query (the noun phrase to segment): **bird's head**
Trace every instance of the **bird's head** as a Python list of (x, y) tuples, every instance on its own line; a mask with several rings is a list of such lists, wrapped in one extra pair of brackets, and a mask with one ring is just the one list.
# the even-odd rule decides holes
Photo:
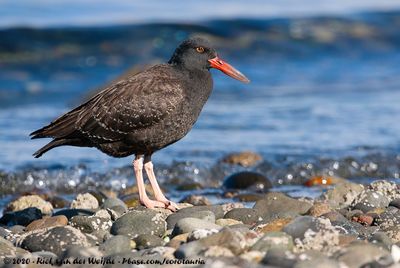
[(214, 68), (219, 70), (231, 77), (238, 80), (246, 83), (251, 82), (242, 73), (226, 62), (219, 58), (216, 51), (207, 40), (202, 38), (196, 37), (183, 41), (177, 48), (169, 61), (170, 64), (174, 64), (182, 66), (190, 70), (207, 69)]

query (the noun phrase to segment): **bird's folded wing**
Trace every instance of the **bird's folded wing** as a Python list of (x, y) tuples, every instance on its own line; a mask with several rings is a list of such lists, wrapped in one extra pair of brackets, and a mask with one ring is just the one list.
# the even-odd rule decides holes
[(183, 91), (179, 84), (173, 78), (148, 76), (146, 80), (146, 73), (142, 73), (131, 78), (118, 83), (104, 90), (91, 99), (88, 106), (81, 110), (75, 125), (78, 130), (89, 138), (101, 142), (116, 141), (121, 139), (135, 131), (155, 125), (178, 108), (184, 97)]

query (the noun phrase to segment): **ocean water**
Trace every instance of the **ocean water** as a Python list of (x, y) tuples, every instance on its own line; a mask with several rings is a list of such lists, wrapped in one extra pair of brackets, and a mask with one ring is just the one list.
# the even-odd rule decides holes
[[(79, 27), (65, 20), (44, 17), (40, 20), (25, 21), (41, 28), (17, 27), (5, 27), (18, 24), (10, 16), (1, 22), (0, 39), (0, 171), (2, 195), (34, 189), (50, 189), (61, 192), (80, 187), (84, 189), (102, 184), (119, 189), (133, 182), (133, 174), (129, 166), (131, 158), (113, 159), (93, 149), (68, 147), (55, 148), (40, 159), (32, 159), (32, 153), (50, 140), (30, 140), (28, 135), (78, 104), (92, 92), (108, 83), (129, 69), (139, 70), (149, 64), (167, 61), (178, 43), (190, 36), (199, 35), (207, 37), (217, 48), (220, 56), (242, 71), (251, 80), (251, 84), (242, 84), (213, 69), (214, 91), (192, 131), (181, 141), (155, 154), (154, 158), (159, 178), (168, 184), (168, 180), (179, 178), (183, 181), (198, 181), (207, 186), (219, 185), (225, 176), (242, 168), (219, 165), (219, 159), (228, 153), (249, 150), (261, 154), (265, 160), (254, 169), (267, 175), (275, 185), (294, 184), (294, 195), (315, 195), (315, 191), (299, 186), (311, 176), (319, 174), (334, 175), (356, 180), (368, 180), (372, 178), (399, 179), (400, 170), (400, 11), (371, 11), (347, 13), (320, 7), (312, 12), (279, 18), (271, 15), (263, 18), (243, 10), (249, 16), (215, 18), (211, 19), (204, 15), (189, 23), (163, 17), (168, 22), (151, 22), (138, 19), (139, 23), (109, 26), (93, 21)], [(396, 6), (395, 1), (382, 2), (380, 9)], [(19, 4), (5, 1), (9, 8), (17, 8)]]

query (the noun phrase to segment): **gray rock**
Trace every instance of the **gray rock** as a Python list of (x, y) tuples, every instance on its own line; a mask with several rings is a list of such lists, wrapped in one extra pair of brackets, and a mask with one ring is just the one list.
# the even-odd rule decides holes
[(99, 249), (105, 256), (112, 255), (124, 252), (129, 252), (131, 249), (131, 241), (129, 237), (127, 236), (121, 235), (117, 235), (111, 237), (104, 242), (104, 243), (99, 246)]
[(53, 214), (53, 216), (57, 216), (62, 215), (66, 216), (68, 219), (69, 221), (72, 217), (80, 215), (81, 216), (90, 216), (94, 214), (94, 211), (90, 210), (82, 209), (62, 209)]
[(345, 223), (343, 222), (348, 222), (348, 219), (340, 213), (338, 211), (332, 210), (334, 211), (331, 211), (322, 215), (321, 216), (321, 217), (329, 219), (332, 222), (340, 222)]
[(219, 232), (198, 240), (187, 243), (182, 244), (174, 253), (175, 257), (180, 259), (184, 258), (188, 258), (192, 257), (197, 256), (203, 251), (208, 248), (212, 246), (221, 246), (226, 248), (230, 250), (234, 255), (240, 254), (250, 246), (246, 242), (246, 235), (239, 231), (228, 228), (225, 228)]
[(95, 196), (89, 193), (86, 193), (82, 194), (78, 194), (71, 204), (71, 208), (80, 209), (96, 209), (99, 207), (99, 203)]
[(334, 254), (334, 258), (335, 258), (339, 261), (344, 263), (347, 267), (352, 268), (358, 268), (363, 266), (363, 265), (379, 259), (391, 254), (387, 251), (374, 245), (365, 243), (356, 244), (352, 244), (349, 246), (340, 250)]
[(379, 246), (381, 246), (388, 250), (390, 250), (393, 244), (391, 238), (384, 232), (379, 231), (375, 233), (374, 233), (370, 236), (368, 240), (372, 243), (376, 244)]
[(12, 234), (20, 234), (24, 233), (26, 228), (24, 227), (26, 226), (19, 225), (15, 225), (13, 226), (12, 226), (8, 229), (10, 230)]
[(242, 171), (244, 172), (239, 172), (231, 175), (224, 180), (223, 185), (225, 188), (230, 189), (247, 189), (251, 187), (252, 188), (256, 190), (262, 191), (264, 192), (271, 188), (272, 188), (272, 184), (268, 178), (261, 174), (256, 172), (248, 171)]
[(10, 242), (3, 238), (0, 238), (0, 259), (4, 258), (5, 257), (13, 257), (28, 253), (27, 251), (17, 247), (13, 247), (15, 246)]
[(0, 237), (4, 238), (5, 237), (11, 233), (11, 231), (2, 227), (0, 227)]
[(383, 230), (396, 226), (400, 225), (400, 210), (394, 207), (391, 206), (389, 207), (375, 219), (376, 224)]
[(318, 232), (320, 229), (319, 223), (318, 219), (311, 216), (299, 216), (286, 225), (283, 229), (284, 232), (291, 236), (295, 239), (298, 238), (303, 239), (304, 237), (305, 232), (309, 229), (313, 231)]
[(107, 208), (112, 209), (114, 207), (119, 206), (123, 208), (124, 208), (124, 212), (126, 212), (128, 208), (127, 209), (127, 205), (120, 199), (116, 198), (106, 198), (102, 205), (102, 208), (107, 209)]
[(189, 211), (185, 210), (183, 212), (180, 210), (176, 213), (170, 214), (166, 219), (167, 225), (167, 229), (173, 229), (176, 224), (179, 220), (186, 218), (195, 218), (199, 219), (213, 223), (215, 223), (215, 216), (213, 212), (208, 210), (193, 211)]
[(294, 266), (294, 268), (337, 268), (341, 268), (341, 266), (339, 262), (328, 258), (328, 257), (322, 257), (318, 258), (317, 258), (309, 260), (302, 260), (297, 262)]
[(140, 250), (143, 249), (151, 248), (159, 246), (162, 246), (164, 243), (163, 239), (157, 236), (148, 234), (142, 234), (135, 238), (134, 240), (136, 244), (136, 248)]
[(86, 247), (90, 247), (91, 245), (88, 240), (86, 236), (80, 231), (70, 226), (63, 226), (61, 227), (56, 227), (49, 229), (42, 229), (26, 233), (18, 240), (17, 244), (21, 246), (21, 247), (30, 251), (39, 251), (43, 250), (52, 252), (61, 257), (62, 252), (66, 250), (68, 246), (75, 245)]
[(262, 219), (258, 216), (258, 212), (254, 209), (246, 208), (234, 208), (225, 214), (224, 217), (226, 219), (234, 219), (240, 221), (241, 221), (245, 224), (250, 224), (250, 225), (254, 224), (260, 220)]
[(288, 218), (293, 217), (304, 214), (310, 209), (312, 205), (306, 202), (302, 201), (289, 197), (282, 193), (272, 192), (267, 194), (263, 199), (257, 201), (253, 207), (264, 220), (268, 220), (278, 218)]
[(128, 235), (132, 239), (142, 234), (151, 234), (156, 235), (161, 237), (166, 230), (166, 223), (161, 213), (158, 213), (151, 209), (147, 209), (143, 211), (135, 211), (129, 212), (125, 214), (116, 220), (113, 224), (111, 230), (111, 234), (118, 235)]
[(223, 218), (224, 214), (228, 211), (226, 211), (227, 208), (225, 207), (230, 205), (229, 204), (223, 204), (225, 205), (220, 205), (200, 206), (196, 206), (183, 208), (178, 211), (179, 212), (174, 214), (183, 213), (193, 214), (196, 213), (200, 211), (210, 211), (214, 213), (215, 217), (215, 219), (218, 219)]
[(331, 189), (326, 192), (324, 196), (326, 200), (328, 200), (329, 205), (333, 208), (336, 209), (344, 208), (350, 206), (352, 203), (364, 189), (362, 185), (354, 183), (346, 182), (342, 183), (340, 183), (335, 186), (335, 188)]
[(392, 206), (398, 208), (396, 209), (400, 209), (400, 198), (399, 198), (392, 200), (389, 204), (389, 206)]
[(264, 257), (261, 262), (266, 265), (270, 265), (275, 267), (292, 268), (295, 264), (297, 261), (297, 257), (295, 254), (288, 251), (283, 251), (280, 249), (272, 249), (268, 251)]
[(79, 215), (71, 218), (70, 223), (70, 225), (80, 230), (85, 233), (92, 233), (99, 230), (109, 231), (112, 225), (112, 224), (111, 220), (104, 218), (93, 216), (79, 216)]
[(283, 232), (268, 232), (255, 243), (251, 248), (251, 250), (261, 251), (262, 252), (266, 252), (271, 249), (280, 249), (284, 251), (288, 250), (290, 251), (292, 250), (294, 246), (293, 242), (293, 238), (289, 235)]
[(385, 229), (384, 231), (393, 242), (398, 243), (400, 242), (400, 225), (396, 225)]
[(362, 196), (354, 206), (353, 209), (358, 209), (366, 213), (377, 208), (386, 208), (389, 204), (389, 199), (381, 193), (379, 192), (371, 191), (367, 191), (362, 194)]
[(61, 259), (66, 260), (66, 259), (70, 259), (71, 263), (76, 259), (82, 259), (82, 260), (86, 259), (90, 257), (96, 257), (98, 258), (102, 256), (102, 254), (98, 249), (97, 247), (86, 247), (75, 245), (74, 245), (67, 247), (67, 248), (62, 254)]
[(42, 218), (42, 214), (40, 210), (34, 207), (30, 207), (19, 211), (5, 213), (0, 219), (0, 224), (3, 224), (8, 226), (17, 225), (21, 225), (26, 226), (33, 221)]
[(200, 229), (214, 229), (218, 230), (222, 229), (222, 227), (211, 222), (195, 218), (183, 218), (177, 222), (172, 232), (173, 237), (174, 236), (185, 233), (189, 233), (195, 230)]

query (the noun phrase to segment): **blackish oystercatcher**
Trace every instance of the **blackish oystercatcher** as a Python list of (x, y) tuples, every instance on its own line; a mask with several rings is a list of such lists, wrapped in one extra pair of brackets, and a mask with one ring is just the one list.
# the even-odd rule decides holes
[[(84, 147), (95, 147), (108, 155), (115, 157), (124, 157), (135, 154), (133, 164), (139, 192), (140, 202), (148, 208), (161, 207), (166, 207), (173, 211), (177, 209), (176, 205), (165, 197), (158, 184), (154, 173), (151, 157), (154, 152), (174, 143), (184, 137), (190, 130), (196, 121), (204, 105), (212, 92), (213, 84), (210, 68), (215, 68), (236, 79), (246, 83), (250, 82), (246, 77), (233, 67), (219, 58), (207, 40), (200, 38), (193, 38), (182, 42), (176, 50), (167, 64), (156, 65), (142, 72), (120, 81), (103, 90), (83, 104), (58, 118), (46, 126), (30, 134), (32, 139), (41, 138), (54, 138), (51, 142), (33, 154), (37, 158), (53, 148), (66, 145)], [(155, 200), (149, 199), (145, 190), (142, 171), (144, 167), (154, 192)]]

